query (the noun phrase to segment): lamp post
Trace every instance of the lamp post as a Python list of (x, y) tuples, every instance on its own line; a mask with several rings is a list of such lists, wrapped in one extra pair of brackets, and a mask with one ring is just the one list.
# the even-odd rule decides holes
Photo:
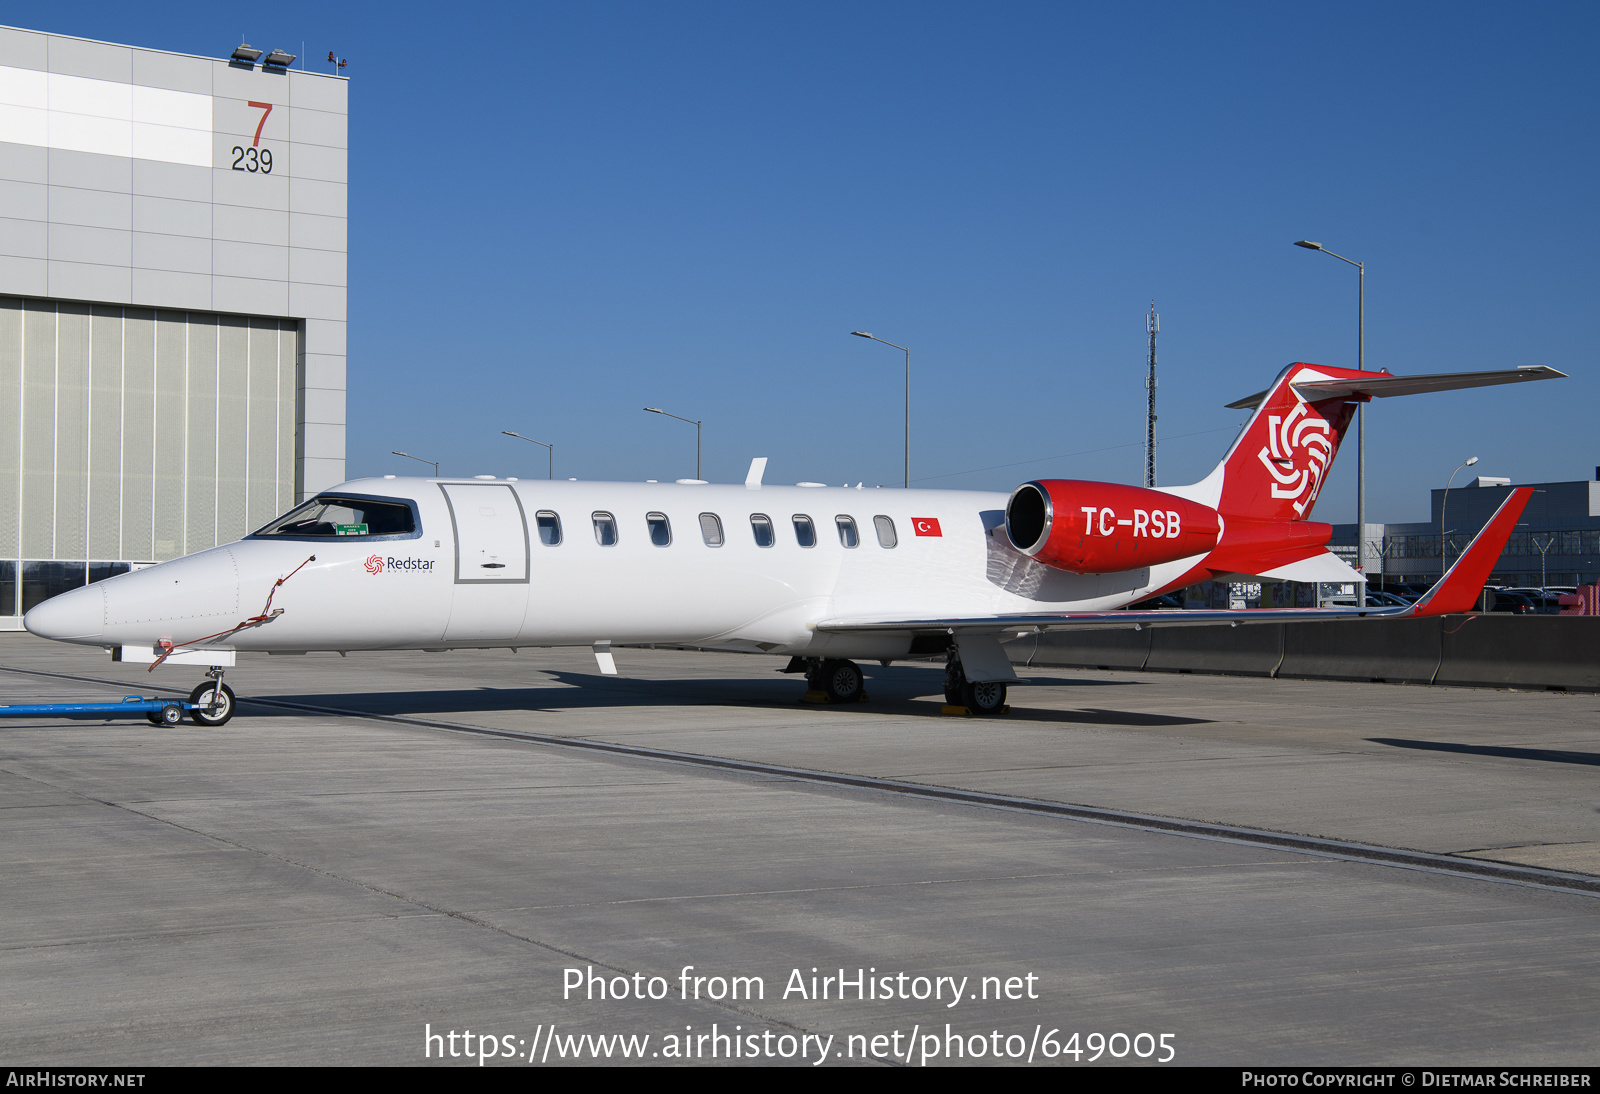
[(681, 417), (658, 408), (642, 408), (647, 412), (656, 413), (695, 425), (697, 429), (697, 435), (696, 480), (704, 479), (701, 473), (701, 432), (702, 422)]
[(1551, 533), (1546, 535), (1546, 542), (1542, 547), (1535, 536), (1530, 535), (1530, 544), (1540, 551), (1541, 557), (1541, 583), (1540, 590), (1542, 595), (1548, 598), (1547, 583), (1547, 552), (1554, 545), (1555, 535)]
[(427, 460), (410, 454), (395, 450), (392, 454), (398, 455), (431, 465), (434, 469), (435, 478), (440, 477), (439, 472), (439, 462)]
[(900, 350), (905, 354), (905, 402), (904, 451), (904, 488), (909, 488), (909, 410), (910, 382), (909, 349), (884, 340), (868, 332), (852, 331), (852, 335), (879, 342)]
[(534, 444), (544, 446), (549, 450), (548, 454), (549, 460), (549, 469), (548, 478), (553, 480), (553, 444), (548, 444), (544, 442), (539, 442), (533, 439), (512, 431), (502, 431), (502, 434), (524, 440)]
[(1447, 568), (1445, 545), (1445, 508), (1447, 504), (1449, 490), (1453, 482), (1454, 475), (1464, 468), (1475, 465), (1479, 461), (1479, 457), (1474, 456), (1467, 459), (1453, 470), (1441, 501), (1441, 580)]
[[(1357, 526), (1358, 568), (1365, 574), (1364, 542), (1365, 530), (1365, 484), (1364, 403), (1358, 403), (1356, 413), (1357, 429)], [(1358, 370), (1364, 370), (1364, 264), (1337, 254), (1325, 248), (1319, 243), (1307, 240), (1294, 241), (1296, 246), (1325, 253), (1357, 267), (1358, 271)], [(1363, 581), (1362, 606), (1366, 606), (1365, 585)]]

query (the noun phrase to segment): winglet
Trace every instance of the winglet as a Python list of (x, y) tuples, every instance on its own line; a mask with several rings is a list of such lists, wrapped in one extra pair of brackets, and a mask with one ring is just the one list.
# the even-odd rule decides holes
[(1490, 575), (1534, 490), (1530, 487), (1520, 487), (1511, 491), (1507, 498), (1444, 576), (1427, 594), (1417, 601), (1412, 612), (1406, 614), (1416, 617), (1432, 616), (1472, 611), (1485, 582)]

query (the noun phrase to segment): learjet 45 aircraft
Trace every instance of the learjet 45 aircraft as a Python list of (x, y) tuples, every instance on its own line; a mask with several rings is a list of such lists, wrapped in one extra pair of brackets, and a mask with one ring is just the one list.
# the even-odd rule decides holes
[(329, 489), (240, 541), (69, 591), (30, 609), (24, 625), (37, 636), (106, 648), (124, 662), (207, 666), (207, 679), (191, 695), (198, 723), (218, 726), (232, 717), (233, 693), (220, 679), (239, 651), (271, 652), (592, 646), (602, 672), (615, 673), (611, 647), (630, 644), (679, 645), (777, 654), (833, 702), (862, 698), (864, 679), (855, 661), (946, 656), (946, 699), (979, 714), (999, 712), (1015, 676), (999, 640), (1049, 629), (1435, 615), (1470, 610), (1532, 490), (1516, 489), (1439, 584), (1410, 608), (1139, 612), (1124, 606), (1201, 581), (1235, 575), (1309, 582), (1363, 580), (1326, 548), (1333, 528), (1308, 520), (1357, 404), (1372, 398), (1561, 377), (1548, 367), (1407, 377), (1295, 363), (1264, 392), (1231, 405), (1255, 411), (1221, 463), (1198, 484), (1160, 488), (1054, 479), (1027, 482), (1009, 494), (935, 490), (895, 491), (763, 485), (764, 460), (756, 460), (745, 484), (555, 482), (494, 479), (367, 478)]

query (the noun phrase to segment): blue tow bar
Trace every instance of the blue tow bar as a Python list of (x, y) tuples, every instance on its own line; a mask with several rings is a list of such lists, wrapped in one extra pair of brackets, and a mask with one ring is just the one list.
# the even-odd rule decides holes
[(0, 705), (0, 717), (15, 716), (62, 716), (85, 715), (115, 716), (129, 714), (162, 715), (162, 720), (175, 725), (185, 713), (201, 709), (200, 705), (174, 699), (146, 698), (136, 695), (128, 695), (120, 702), (61, 703)]

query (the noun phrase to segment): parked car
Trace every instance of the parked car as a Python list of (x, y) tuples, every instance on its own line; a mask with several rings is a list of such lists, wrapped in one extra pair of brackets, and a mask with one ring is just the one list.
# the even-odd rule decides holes
[(1175, 593), (1170, 593), (1145, 600), (1128, 606), (1129, 610), (1142, 611), (1167, 610), (1182, 610), (1184, 606), (1181, 596)]
[(1488, 609), (1492, 613), (1535, 614), (1538, 609), (1532, 599), (1523, 594), (1505, 589), (1487, 590), (1493, 593), (1493, 600)]
[[(1367, 607), (1407, 607), (1411, 602), (1394, 593), (1376, 589), (1370, 589), (1367, 594)], [(1358, 607), (1358, 597), (1354, 594), (1345, 594), (1323, 599), (1323, 607)]]
[(1530, 587), (1512, 587), (1503, 591), (1520, 595), (1529, 599), (1538, 614), (1559, 614), (1560, 609), (1559, 598), (1562, 590), (1534, 588)]
[(1409, 599), (1395, 592), (1384, 590), (1371, 590), (1368, 594), (1368, 600), (1369, 606), (1389, 607), (1407, 607), (1417, 598), (1413, 597)]

